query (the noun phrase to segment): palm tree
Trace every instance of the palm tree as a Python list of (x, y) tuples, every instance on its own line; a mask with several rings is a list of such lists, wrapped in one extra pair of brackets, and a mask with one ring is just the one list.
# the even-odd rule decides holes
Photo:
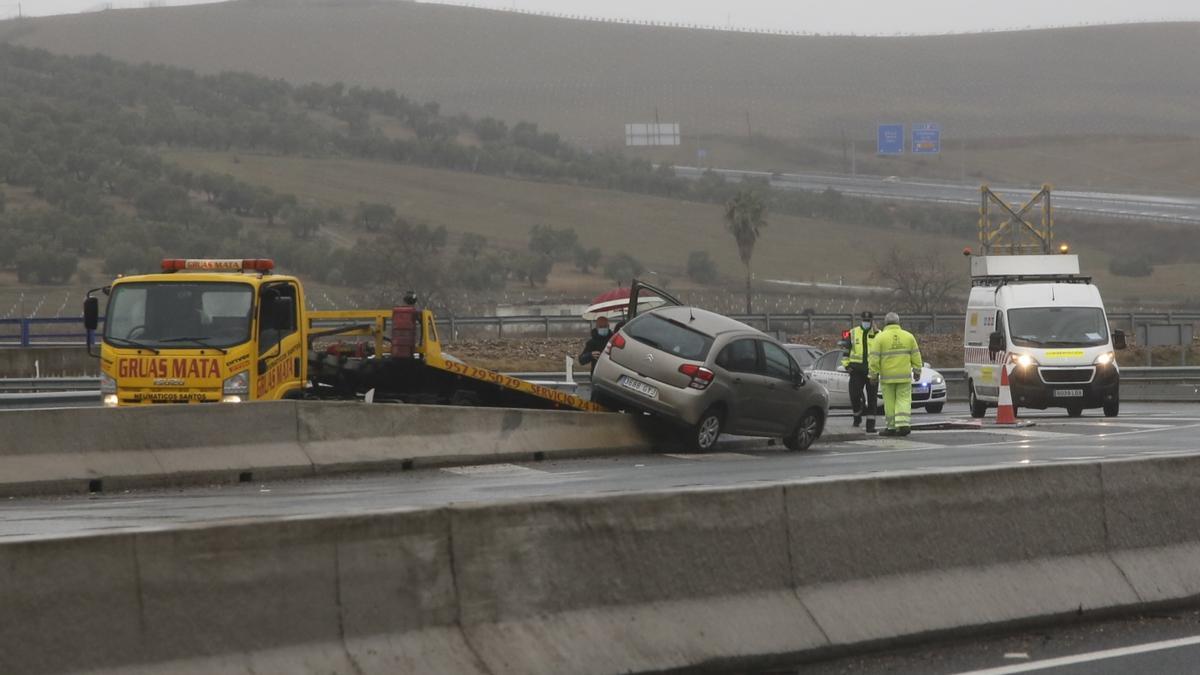
[(751, 262), (753, 250), (761, 231), (768, 224), (766, 220), (767, 208), (760, 194), (752, 190), (740, 190), (736, 195), (726, 202), (724, 216), (728, 230), (735, 238), (740, 258), (746, 268), (746, 314), (750, 314), (752, 310)]

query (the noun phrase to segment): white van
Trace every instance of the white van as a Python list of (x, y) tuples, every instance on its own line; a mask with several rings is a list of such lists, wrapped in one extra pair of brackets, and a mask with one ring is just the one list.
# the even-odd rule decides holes
[(1119, 372), (1114, 351), (1126, 348), (1124, 332), (1110, 331), (1100, 292), (1088, 277), (1080, 276), (1077, 255), (1023, 255), (1019, 256), (983, 256), (972, 258), (972, 284), (964, 326), (964, 358), (971, 415), (980, 418), (999, 400), (1000, 368), (1011, 363), (1010, 385), (1014, 408), (1065, 408), (1070, 416), (1080, 416), (1084, 409), (1102, 408), (1108, 418), (1119, 415)]

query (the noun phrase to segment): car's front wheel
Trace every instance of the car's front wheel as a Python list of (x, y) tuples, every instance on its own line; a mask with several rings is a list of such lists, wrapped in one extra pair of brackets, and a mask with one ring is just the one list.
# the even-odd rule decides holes
[(723, 419), (721, 410), (715, 406), (703, 413), (697, 423), (685, 429), (682, 440), (686, 448), (692, 451), (705, 452), (710, 450), (715, 446), (723, 428)]
[(944, 408), (944, 402), (940, 402), (938, 403), (930, 404), (925, 407), (926, 411), (930, 413), (936, 414), (942, 412)]
[(817, 409), (811, 409), (802, 416), (792, 433), (783, 439), (786, 447), (792, 451), (805, 451), (820, 437), (822, 428), (822, 415)]
[(1120, 407), (1119, 400), (1112, 400), (1114, 401), (1107, 402), (1103, 404), (1103, 411), (1105, 416), (1111, 418), (1118, 416)]

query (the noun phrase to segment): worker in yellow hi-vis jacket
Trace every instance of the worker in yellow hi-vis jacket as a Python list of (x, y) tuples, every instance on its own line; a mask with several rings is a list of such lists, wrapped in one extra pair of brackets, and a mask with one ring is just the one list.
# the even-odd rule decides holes
[(885, 327), (871, 342), (869, 354), (869, 377), (871, 381), (880, 383), (883, 392), (886, 427), (879, 435), (885, 436), (907, 436), (911, 431), (911, 409), (912, 381), (919, 379), (923, 361), (915, 336), (901, 328), (899, 314), (890, 311), (885, 318)]

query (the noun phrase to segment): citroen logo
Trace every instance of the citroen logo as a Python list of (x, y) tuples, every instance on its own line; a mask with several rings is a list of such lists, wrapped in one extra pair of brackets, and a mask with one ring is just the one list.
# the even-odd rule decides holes
[(647, 361), (652, 363), (654, 361), (654, 357), (652, 353), (648, 353), (647, 355), (646, 353), (646, 359)]

